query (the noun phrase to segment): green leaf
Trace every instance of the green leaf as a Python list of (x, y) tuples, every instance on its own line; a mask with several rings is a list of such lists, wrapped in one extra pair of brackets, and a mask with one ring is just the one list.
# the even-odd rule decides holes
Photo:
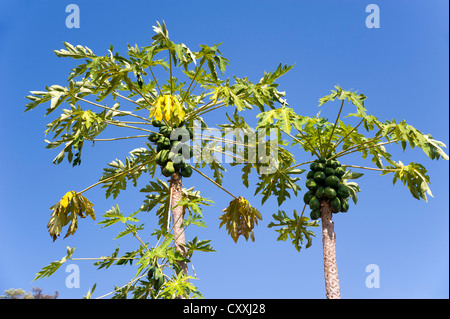
[(41, 271), (37, 273), (35, 278), (32, 280), (35, 281), (39, 279), (51, 276), (54, 273), (68, 260), (70, 260), (70, 259), (73, 254), (75, 250), (75, 247), (69, 248), (71, 247), (66, 247), (67, 252), (65, 256), (60, 260), (59, 261), (55, 261), (44, 267), (43, 267)]
[(294, 219), (290, 218), (283, 210), (279, 210), (277, 214), (273, 214), (272, 216), (276, 222), (271, 222), (268, 226), (269, 228), (276, 227), (282, 227), (275, 230), (280, 234), (277, 239), (279, 241), (285, 241), (289, 238), (294, 246), (298, 252), (300, 252), (305, 238), (307, 241), (304, 247), (309, 248), (312, 244), (312, 237), (315, 237), (314, 233), (307, 227), (318, 227), (318, 221), (309, 221), (309, 218), (303, 216), (300, 218), (294, 209)]

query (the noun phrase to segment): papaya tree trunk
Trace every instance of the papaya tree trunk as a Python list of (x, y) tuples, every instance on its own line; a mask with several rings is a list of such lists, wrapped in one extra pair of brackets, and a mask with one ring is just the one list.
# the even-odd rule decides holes
[(327, 299), (341, 299), (340, 292), (338, 273), (336, 259), (336, 253), (335, 249), (336, 241), (336, 237), (334, 229), (334, 223), (332, 220), (332, 209), (330, 205), (329, 200), (321, 200), (321, 208), (322, 230), (323, 252), (324, 270), (326, 291), (326, 295)]
[[(186, 249), (183, 245), (185, 244), (185, 237), (184, 230), (182, 225), (184, 218), (184, 206), (177, 206), (178, 202), (182, 199), (182, 176), (177, 172), (171, 175), (170, 183), (171, 199), (171, 203), (172, 217), (173, 227), (174, 239), (176, 250), (180, 252), (184, 256), (186, 256)], [(183, 272), (186, 276), (188, 273), (187, 262), (183, 261), (179, 261), (178, 264), (179, 270)]]

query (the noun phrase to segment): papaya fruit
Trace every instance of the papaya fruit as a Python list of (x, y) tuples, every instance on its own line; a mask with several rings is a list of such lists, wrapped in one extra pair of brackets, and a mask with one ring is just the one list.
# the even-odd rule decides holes
[(155, 120), (153, 120), (152, 123), (153, 126), (156, 127), (160, 127), (162, 125), (161, 121)]
[(312, 191), (308, 191), (304, 194), (303, 199), (303, 200), (305, 204), (309, 204), (309, 202), (312, 197), (313, 195), (314, 197), (314, 193)]
[(349, 204), (347, 200), (342, 200), (341, 203), (341, 207), (340, 211), (343, 212), (347, 212), (349, 208)]
[(162, 145), (164, 149), (169, 149), (171, 145), (170, 139), (166, 137), (165, 136), (162, 142)]
[(340, 178), (345, 174), (345, 169), (342, 167), (337, 167), (335, 170), (335, 175)]
[(325, 165), (321, 163), (315, 163), (314, 167), (314, 171), (324, 171), (325, 167)]
[(171, 151), (175, 153), (179, 153), (180, 151), (180, 150), (182, 143), (178, 141), (172, 141), (171, 146)]
[(349, 187), (344, 184), (340, 183), (337, 188), (337, 196), (342, 199), (345, 199), (349, 197), (351, 193)]
[(150, 134), (148, 140), (149, 138), (149, 141), (154, 143), (155, 142), (156, 142), (159, 136), (159, 135), (155, 133), (151, 133), (153, 134)]
[(311, 170), (311, 171), (308, 172), (306, 176), (307, 180), (309, 178), (313, 178), (315, 173), (315, 172)]
[(156, 164), (161, 165), (161, 159), (162, 151), (159, 151), (156, 156), (155, 159)]
[(324, 171), (324, 172), (326, 176), (335, 175), (335, 171), (334, 169), (330, 167), (326, 167)]
[(313, 220), (318, 220), (316, 219), (320, 218), (320, 209), (315, 209), (317, 210), (312, 210), (310, 214), (310, 218)]
[(323, 197), (325, 189), (323, 186), (318, 186), (318, 187), (315, 192), (315, 196), (320, 199), (321, 198)]
[(183, 157), (182, 154), (177, 154), (173, 157), (172, 162), (174, 163), (174, 167), (178, 169), (184, 167), (185, 162)]
[(193, 171), (191, 167), (188, 165), (185, 166), (185, 167), (180, 170), (180, 172), (181, 176), (185, 177), (189, 177), (191, 176)]
[(175, 169), (172, 162), (168, 161), (170, 162), (167, 162), (163, 170), (162, 169), (162, 174), (166, 177), (168, 177), (175, 173)]
[(319, 199), (315, 196), (314, 196), (310, 199), (309, 204), (310, 208), (313, 210), (319, 209), (320, 207), (320, 203)]
[(159, 129), (159, 133), (160, 133), (166, 137), (166, 138), (170, 138), (170, 136), (172, 132), (173, 129), (171, 127), (165, 126), (161, 126)]
[(161, 153), (159, 161), (160, 162), (159, 165), (163, 166), (167, 165), (166, 164), (169, 160), (169, 150), (163, 150), (159, 152)]
[(183, 143), (180, 148), (179, 153), (183, 155), (185, 159), (189, 159), (193, 156), (193, 152), (192, 148), (188, 145)]
[(331, 167), (335, 169), (341, 166), (340, 162), (336, 160), (332, 160), (331, 163)]
[(333, 175), (326, 177), (325, 182), (326, 185), (331, 187), (335, 188), (339, 185), (340, 181), (340, 180), (337, 176)]
[(337, 193), (335, 189), (331, 187), (326, 187), (324, 190), (324, 195), (330, 199), (332, 199), (336, 197), (337, 195)]
[(336, 197), (330, 200), (330, 205), (333, 209), (335, 214), (336, 213), (339, 212), (341, 208), (341, 203), (338, 197)]
[(325, 173), (321, 171), (318, 171), (314, 173), (314, 177), (313, 177), (317, 184), (321, 183), (325, 181), (326, 177)]
[(318, 163), (314, 162), (310, 164), (310, 169), (311, 171), (315, 171), (315, 165)]
[(310, 190), (315, 191), (318, 186), (314, 179), (307, 179), (306, 183), (306, 187)]

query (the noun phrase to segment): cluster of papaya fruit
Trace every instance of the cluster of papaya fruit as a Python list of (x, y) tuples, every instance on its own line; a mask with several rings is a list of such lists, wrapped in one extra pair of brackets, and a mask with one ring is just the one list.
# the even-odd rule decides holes
[(333, 213), (343, 212), (347, 212), (349, 208), (348, 199), (350, 195), (350, 191), (349, 187), (342, 183), (341, 177), (345, 174), (345, 170), (337, 160), (328, 160), (323, 157), (315, 160), (310, 166), (310, 170), (307, 174), (306, 186), (308, 189), (303, 198), (305, 204), (309, 205), (311, 211), (310, 216), (313, 221), (321, 217), (321, 213), (320, 209), (322, 200), (328, 200), (333, 210)]
[(193, 138), (193, 131), (190, 129), (185, 127), (183, 122), (176, 128), (171, 127), (160, 121), (154, 120), (152, 123), (153, 126), (159, 128), (159, 133), (153, 133), (148, 137), (149, 141), (157, 145), (157, 154), (155, 160), (157, 164), (161, 166), (163, 175), (169, 177), (176, 172), (179, 172), (182, 177), (190, 177), (192, 174), (192, 167), (185, 161), (190, 159), (193, 155), (193, 150), (186, 142)]

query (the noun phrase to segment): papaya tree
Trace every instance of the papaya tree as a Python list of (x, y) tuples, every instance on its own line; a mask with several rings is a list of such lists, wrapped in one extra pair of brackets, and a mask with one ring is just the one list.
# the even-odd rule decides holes
[[(106, 257), (95, 258), (95, 267), (108, 269), (111, 265), (128, 266), (135, 265), (137, 269), (133, 278), (124, 285), (116, 286), (112, 292), (100, 297), (125, 298), (190, 298), (202, 297), (192, 282), (188, 267), (195, 251), (214, 252), (210, 240), (194, 238), (186, 240), (185, 229), (189, 226), (207, 226), (203, 220), (202, 207), (213, 205), (212, 201), (200, 195), (200, 191), (183, 187), (183, 180), (196, 173), (232, 197), (220, 220), (235, 242), (242, 236), (254, 240), (253, 228), (262, 218), (261, 213), (244, 198), (233, 194), (221, 185), (226, 169), (221, 161), (212, 155), (219, 153), (244, 162), (248, 160), (247, 151), (239, 153), (221, 145), (235, 146), (243, 144), (241, 135), (227, 140), (223, 131), (249, 128), (238, 112), (258, 107), (262, 112), (265, 105), (274, 108), (276, 104), (287, 105), (275, 81), (292, 68), (280, 65), (274, 72), (265, 73), (259, 82), (254, 83), (245, 78), (234, 77), (235, 84), (228, 79), (220, 79), (229, 63), (219, 50), (219, 45), (200, 45), (199, 51), (193, 51), (184, 44), (173, 42), (164, 23), (157, 23), (151, 45), (142, 47), (128, 45), (127, 55), (122, 55), (111, 46), (105, 55), (98, 55), (86, 46), (64, 43), (64, 49), (54, 51), (57, 56), (82, 61), (70, 71), (66, 84), (46, 86), (44, 91), (32, 91), (25, 111), (30, 111), (39, 105), (47, 103), (46, 117), (66, 105), (61, 114), (48, 124), (45, 134), (53, 134), (52, 141), (46, 140), (48, 149), (61, 148), (53, 163), (58, 165), (66, 158), (74, 167), (81, 164), (83, 146), (87, 143), (109, 143), (120, 140), (143, 139), (142, 147), (131, 150), (124, 160), (114, 159), (103, 171), (98, 181), (82, 190), (70, 190), (52, 207), (47, 229), (54, 242), (66, 228), (65, 238), (76, 233), (80, 218), (96, 219), (93, 204), (84, 194), (94, 187), (104, 187), (106, 198), (115, 198), (130, 185), (137, 186), (140, 178), (151, 180), (139, 191), (147, 195), (132, 213), (124, 213), (117, 203), (103, 214), (103, 220), (97, 223), (102, 227), (123, 225), (116, 238), (133, 236), (139, 246), (133, 251), (120, 252), (118, 248)], [(64, 258), (51, 263), (36, 274), (35, 280), (50, 276), (67, 260), (86, 260), (81, 257), (73, 257), (75, 247), (68, 247)], [(205, 114), (226, 106), (233, 107), (234, 113), (227, 117), (228, 123), (213, 123), (216, 127), (209, 126), (204, 119)], [(157, 215), (158, 224), (153, 233), (149, 233), (140, 221), (140, 215), (151, 212)], [(201, 134), (208, 130), (216, 130), (218, 134)], [(85, 297), (90, 298), (95, 288), (95, 284)], [(107, 132), (117, 137), (101, 137)], [(209, 177), (206, 169), (210, 169), (213, 175)]]
[[(427, 201), (427, 195), (432, 196), (429, 177), (426, 169), (422, 164), (414, 162), (407, 164), (394, 160), (386, 147), (390, 145), (397, 145), (404, 151), (408, 147), (421, 149), (431, 160), (448, 159), (448, 155), (442, 149), (446, 144), (434, 139), (431, 134), (424, 134), (404, 120), (381, 121), (373, 115), (369, 114), (365, 106), (366, 96), (353, 91), (347, 91), (336, 85), (332, 93), (319, 99), (319, 107), (331, 105), (333, 101), (340, 101), (336, 118), (331, 122), (319, 113), (312, 117), (297, 114), (293, 109), (285, 105), (258, 113), (258, 129), (276, 127), (280, 131), (279, 146), (283, 148), (286, 160), (278, 166), (276, 170), (270, 174), (260, 175), (255, 194), (261, 193), (263, 204), (269, 197), (277, 197), (279, 206), (290, 197), (290, 192), (297, 196), (302, 188), (299, 184), (300, 176), (304, 174), (305, 186), (301, 214), (294, 210), (294, 218), (290, 218), (282, 209), (273, 215), (274, 221), (267, 226), (276, 228), (279, 235), (278, 240), (291, 239), (294, 246), (299, 252), (306, 237), (306, 248), (311, 246), (314, 235), (310, 227), (317, 227), (320, 219), (322, 224), (323, 257), (326, 292), (326, 297), (331, 299), (340, 298), (340, 290), (335, 251), (336, 241), (333, 216), (338, 213), (345, 213), (352, 210), (350, 199), (356, 205), (361, 187), (354, 181), (364, 175), (362, 171), (377, 172), (382, 176), (391, 174), (394, 184), (399, 181), (406, 186), (414, 198)], [(310, 155), (310, 160), (297, 162), (293, 160), (294, 156), (288, 152), (297, 147)], [(369, 162), (368, 166), (353, 165), (349, 154), (360, 153), (363, 159)], [(246, 163), (242, 168), (244, 181), (253, 169), (259, 166)], [(347, 101), (356, 110), (343, 116), (343, 107)]]

